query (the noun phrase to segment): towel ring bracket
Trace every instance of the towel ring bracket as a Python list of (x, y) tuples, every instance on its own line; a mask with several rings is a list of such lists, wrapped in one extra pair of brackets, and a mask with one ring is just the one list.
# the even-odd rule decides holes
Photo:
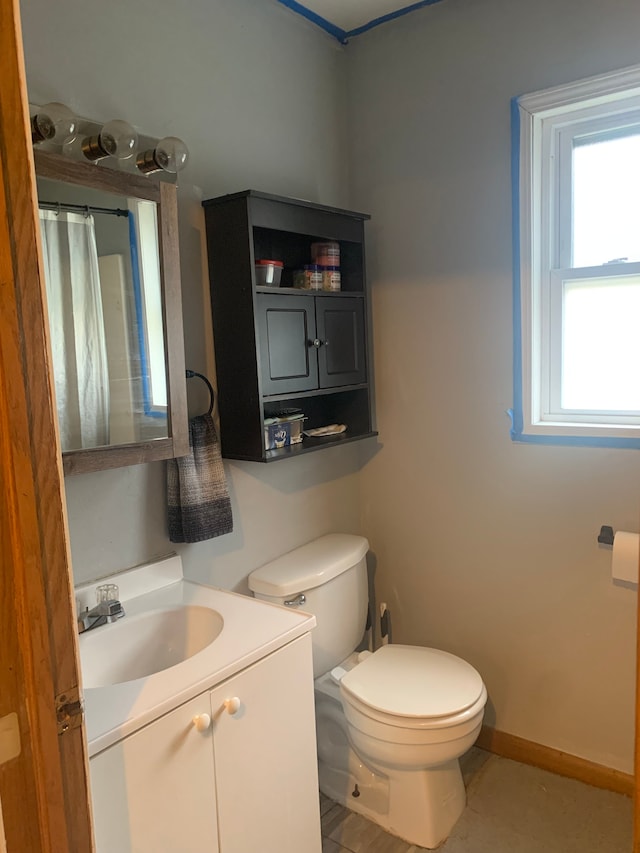
[(205, 375), (189, 369), (185, 370), (187, 380), (188, 379), (196, 377), (201, 379), (206, 385), (209, 391), (210, 397), (210, 404), (207, 413), (210, 417), (212, 413), (215, 401), (215, 392), (209, 380)]

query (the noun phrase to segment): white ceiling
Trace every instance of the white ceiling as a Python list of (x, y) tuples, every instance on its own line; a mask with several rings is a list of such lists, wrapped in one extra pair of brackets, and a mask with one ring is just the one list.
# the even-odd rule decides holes
[(423, 0), (419, 2), (407, 2), (407, 0), (305, 0), (301, 3), (296, 0), (278, 0), (283, 4), (295, 12), (304, 16), (333, 35), (341, 41), (346, 42), (348, 38), (361, 33), (379, 24), (422, 7), (436, 3), (441, 0)]

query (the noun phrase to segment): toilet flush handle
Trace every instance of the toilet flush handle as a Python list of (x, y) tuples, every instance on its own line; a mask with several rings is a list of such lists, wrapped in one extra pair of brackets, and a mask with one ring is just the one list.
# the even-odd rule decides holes
[(306, 603), (306, 596), (302, 593), (291, 599), (283, 601), (285, 606), (295, 607), (303, 605)]

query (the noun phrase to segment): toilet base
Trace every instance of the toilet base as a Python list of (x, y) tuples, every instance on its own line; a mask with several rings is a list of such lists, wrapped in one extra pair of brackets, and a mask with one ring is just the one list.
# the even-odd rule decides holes
[(389, 783), (387, 778), (377, 775), (363, 765), (352, 752), (350, 758), (351, 767), (347, 770), (333, 767), (319, 760), (318, 767), (319, 787), (321, 792), (331, 799), (357, 812), (378, 823), (378, 816), (386, 814), (389, 808)]
[(320, 792), (342, 805), (376, 823), (389, 832), (412, 844), (429, 849), (435, 848), (447, 838), (465, 808), (466, 794), (458, 760), (440, 766), (418, 771), (390, 771), (388, 776), (373, 771), (361, 762), (351, 749), (346, 764), (340, 768), (331, 766), (320, 759), (318, 767)]

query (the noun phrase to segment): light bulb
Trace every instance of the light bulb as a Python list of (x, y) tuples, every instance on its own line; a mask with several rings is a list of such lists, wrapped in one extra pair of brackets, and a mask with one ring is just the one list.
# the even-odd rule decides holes
[(76, 137), (78, 129), (78, 121), (72, 110), (62, 103), (53, 102), (38, 108), (37, 112), (31, 119), (32, 142), (36, 144), (45, 141), (61, 144), (72, 140)]
[(141, 152), (137, 159), (137, 168), (145, 174), (148, 174), (162, 170), (174, 175), (184, 168), (188, 162), (189, 154), (187, 146), (181, 139), (174, 137), (166, 137), (159, 141), (154, 149)]
[(104, 150), (108, 151), (109, 155), (121, 160), (129, 158), (134, 154), (138, 139), (137, 133), (131, 125), (122, 120), (113, 120), (106, 124), (102, 129), (99, 135), (100, 143)]
[(168, 173), (175, 174), (183, 169), (187, 164), (189, 157), (189, 152), (185, 143), (180, 139), (176, 137), (167, 137), (159, 141), (156, 147), (154, 156), (156, 161), (161, 168)]
[(109, 122), (103, 126), (97, 136), (87, 137), (82, 144), (82, 150), (86, 158), (95, 162), (111, 155), (120, 161), (133, 156), (138, 140), (137, 133), (131, 125), (125, 121), (116, 119)]

